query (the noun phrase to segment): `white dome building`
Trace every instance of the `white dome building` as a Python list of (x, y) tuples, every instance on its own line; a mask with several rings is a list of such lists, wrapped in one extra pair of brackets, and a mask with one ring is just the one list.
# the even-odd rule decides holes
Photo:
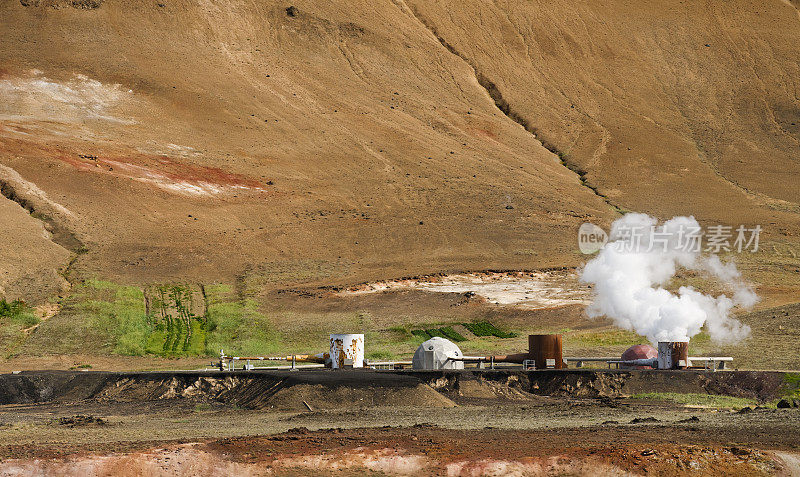
[(464, 362), (460, 360), (456, 361), (450, 358), (462, 358), (463, 354), (458, 346), (452, 342), (444, 338), (438, 337), (434, 337), (420, 344), (413, 357), (412, 362), (413, 369), (464, 369)]

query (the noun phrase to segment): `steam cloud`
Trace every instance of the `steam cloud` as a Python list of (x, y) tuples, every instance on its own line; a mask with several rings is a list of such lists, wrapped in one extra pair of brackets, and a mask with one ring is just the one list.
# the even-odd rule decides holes
[[(645, 214), (628, 214), (612, 223), (609, 243), (581, 270), (581, 281), (594, 284), (595, 298), (586, 310), (590, 317), (608, 316), (613, 319), (616, 325), (647, 337), (653, 343), (660, 341), (687, 341), (705, 326), (711, 338), (718, 342), (736, 342), (750, 335), (750, 328), (729, 315), (734, 307), (750, 308), (759, 300), (751, 288), (744, 283), (734, 263), (722, 263), (717, 255), (703, 256), (699, 247), (686, 247), (687, 232), (701, 229), (694, 217), (676, 217), (657, 227), (658, 220)], [(690, 286), (681, 286), (675, 294), (663, 288), (680, 268), (700, 271), (721, 281), (733, 292), (731, 298), (726, 295), (713, 296), (701, 293)], [(636, 243), (630, 231), (638, 231), (641, 235), (634, 234)]]

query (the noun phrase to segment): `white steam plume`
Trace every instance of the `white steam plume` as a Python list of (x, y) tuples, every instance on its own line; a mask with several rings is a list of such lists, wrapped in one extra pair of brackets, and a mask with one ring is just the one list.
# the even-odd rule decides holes
[[(734, 307), (750, 308), (758, 301), (758, 297), (743, 281), (734, 263), (723, 264), (717, 255), (703, 256), (700, 250), (700, 226), (693, 217), (676, 217), (657, 227), (658, 220), (645, 214), (627, 214), (613, 223), (608, 244), (581, 270), (581, 281), (594, 285), (595, 298), (586, 310), (590, 317), (608, 316), (613, 319), (616, 325), (645, 336), (653, 343), (660, 341), (685, 341), (699, 333), (704, 325), (712, 339), (719, 342), (734, 342), (749, 336), (750, 328), (729, 315)], [(725, 283), (733, 292), (731, 298), (726, 295), (713, 296), (701, 293), (690, 286), (681, 286), (675, 294), (663, 288), (679, 268), (702, 271)]]

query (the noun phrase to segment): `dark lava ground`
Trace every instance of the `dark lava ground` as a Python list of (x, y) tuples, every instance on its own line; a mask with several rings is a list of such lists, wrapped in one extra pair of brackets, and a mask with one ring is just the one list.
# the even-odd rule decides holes
[[(259, 406), (247, 408), (229, 401), (248, 394), (247, 379), (223, 375), (218, 378), (172, 380), (170, 386), (148, 374), (139, 384), (113, 373), (102, 376), (103, 386), (73, 394), (82, 398), (71, 400), (54, 395), (47, 401), (0, 405), (0, 474), (119, 475), (473, 475), (628, 475), (635, 474), (688, 475), (797, 475), (800, 458), (800, 409), (778, 409), (753, 401), (733, 401), (705, 407), (601, 393), (593, 397), (577, 397), (567, 392), (546, 396), (529, 392), (515, 380), (498, 381), (474, 372), (459, 373), (455, 382), (426, 374), (401, 373), (401, 387), (389, 387), (391, 373), (382, 373), (374, 386), (335, 386), (337, 376), (349, 384), (354, 376), (327, 372), (325, 386), (313, 378), (318, 372), (303, 373), (269, 399), (250, 399)], [(65, 375), (30, 375), (23, 383), (38, 383), (37, 392), (53, 392), (51, 377)], [(737, 382), (759, 387), (753, 376), (715, 373), (717, 382)], [(692, 374), (678, 373), (656, 385), (690, 383)], [(525, 385), (555, 379), (556, 374), (533, 374)], [(312, 410), (296, 408), (288, 405), (292, 399), (310, 402)], [(94, 380), (90, 373), (80, 381), (85, 387)], [(422, 385), (408, 385), (421, 376)], [(220, 391), (225, 382), (234, 387)], [(136, 399), (125, 398), (135, 390)]]

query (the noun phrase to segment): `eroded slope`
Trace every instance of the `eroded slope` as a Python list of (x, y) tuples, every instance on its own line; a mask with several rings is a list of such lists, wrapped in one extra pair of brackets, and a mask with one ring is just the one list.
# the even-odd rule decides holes
[[(262, 285), (339, 284), (450, 270), (523, 269), (579, 263), (573, 240), (578, 223), (588, 220), (606, 224), (621, 208), (660, 215), (695, 214), (703, 223), (762, 224), (768, 239), (794, 244), (798, 233), (798, 72), (800, 21), (795, 6), (787, 2), (672, 5), (656, 1), (633, 4), (407, 1), (284, 4), (252, 1), (28, 1), (4, 3), (0, 9), (0, 177), (16, 189), (29, 182), (40, 192), (27, 200), (76, 259), (68, 270), (133, 283), (176, 280), (229, 281), (244, 274), (263, 276)], [(52, 246), (27, 233), (18, 235), (20, 246), (46, 256)], [(2, 284), (10, 297), (26, 294), (10, 277)], [(49, 266), (64, 273), (71, 257), (61, 254)], [(18, 269), (37, 269), (34, 261), (15, 261)]]
[(183, 279), (187, 276), (226, 281), (252, 267), (322, 268), (310, 278), (326, 282), (351, 281), (444, 269), (529, 268), (571, 260), (574, 228), (585, 218), (607, 222), (614, 210), (587, 188), (528, 132), (501, 113), (468, 65), (444, 49), (418, 21), (392, 2), (349, 2), (324, 6), (300, 3), (290, 12), (284, 4), (257, 2), (126, 2), (109, 0), (75, 8), (71, 2), (6, 2), (2, 8), (0, 143), (2, 163), (32, 182), (78, 217), (70, 226), (89, 251), (75, 262), (75, 269), (128, 281)]

